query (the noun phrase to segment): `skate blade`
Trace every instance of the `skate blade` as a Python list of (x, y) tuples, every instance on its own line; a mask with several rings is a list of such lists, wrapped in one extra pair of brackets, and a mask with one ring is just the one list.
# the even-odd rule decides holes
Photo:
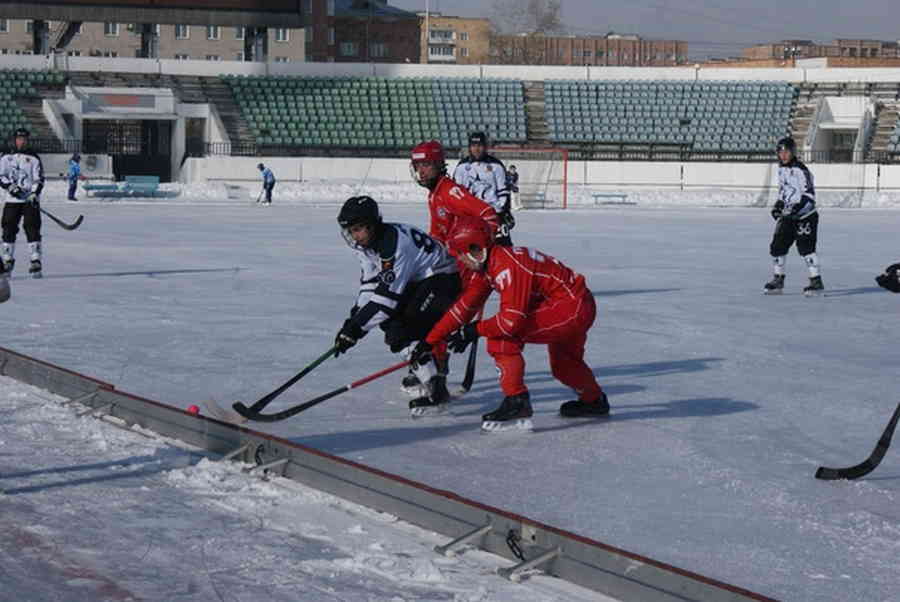
[(482, 432), (489, 433), (512, 432), (533, 432), (533, 424), (531, 418), (521, 418), (513, 421), (483, 421), (481, 427)]
[(817, 297), (821, 295), (822, 295), (823, 291), (821, 290), (816, 290), (812, 291), (804, 291), (804, 293), (803, 293), (805, 297)]
[(37, 273), (33, 273), (31, 274), (31, 278), (36, 279), (41, 279), (42, 277), (42, 273), (38, 272)]
[(784, 294), (782, 289), (769, 290), (763, 289), (763, 294), (768, 296), (775, 295), (780, 295)]
[(448, 413), (448, 404), (441, 404), (436, 406), (427, 406), (412, 408), (409, 410), (411, 419), (416, 419), (433, 416), (438, 416)]
[(421, 385), (410, 387), (405, 386), (401, 385), (402, 392), (411, 398), (427, 397), (431, 392), (425, 387)]

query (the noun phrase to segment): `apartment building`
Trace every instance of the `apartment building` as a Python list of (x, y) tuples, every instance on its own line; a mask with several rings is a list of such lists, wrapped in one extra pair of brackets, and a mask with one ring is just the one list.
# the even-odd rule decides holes
[(450, 16), (439, 13), (427, 13), (418, 13), (420, 21), (420, 44), (422, 49), (420, 63), (455, 64), (484, 64), (489, 62), (490, 56), (491, 26), (488, 19)]
[(674, 66), (687, 63), (688, 42), (672, 40), (648, 40), (636, 35), (624, 35), (612, 33), (603, 36), (560, 36), (537, 34), (493, 35), (490, 52), (492, 63), (507, 64), (550, 65), (583, 65), (606, 66), (657, 67)]

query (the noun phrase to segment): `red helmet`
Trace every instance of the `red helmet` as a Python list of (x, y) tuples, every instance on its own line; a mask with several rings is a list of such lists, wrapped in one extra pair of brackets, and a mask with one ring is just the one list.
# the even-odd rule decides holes
[(411, 152), (411, 159), (414, 163), (420, 161), (431, 161), (439, 163), (445, 162), (445, 152), (440, 142), (436, 140), (423, 142), (414, 147)]
[(494, 244), (494, 238), (487, 222), (480, 218), (469, 216), (458, 216), (446, 241), (451, 253), (458, 257), (469, 254), (472, 245), (476, 245), (481, 249), (488, 249)]

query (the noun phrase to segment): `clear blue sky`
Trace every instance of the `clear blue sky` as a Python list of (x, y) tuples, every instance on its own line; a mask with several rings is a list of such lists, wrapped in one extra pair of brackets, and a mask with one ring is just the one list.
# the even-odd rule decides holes
[[(634, 33), (651, 38), (688, 40), (692, 56), (707, 55), (726, 56), (739, 54), (740, 48), (757, 43), (772, 42), (787, 38), (808, 39), (825, 42), (838, 38), (869, 38), (895, 41), (900, 39), (900, 2), (896, 0), (778, 0), (630, 0), (626, 2), (605, 2), (598, 0), (562, 0), (563, 17), (566, 26), (575, 34), (605, 33), (610, 30), (625, 33)], [(430, 9), (457, 16), (490, 16), (493, 0), (429, 0)], [(387, 0), (391, 5), (414, 11), (424, 10), (426, 0)]]

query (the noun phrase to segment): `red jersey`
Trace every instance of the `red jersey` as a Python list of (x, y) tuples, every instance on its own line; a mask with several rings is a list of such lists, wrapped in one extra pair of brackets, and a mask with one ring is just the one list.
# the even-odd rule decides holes
[(495, 316), (478, 322), (477, 329), (480, 336), (495, 338), (516, 336), (523, 326), (528, 315), (545, 302), (566, 299), (576, 300), (589, 292), (583, 276), (573, 271), (554, 258), (529, 248), (493, 246), (484, 271), (471, 274), (460, 297), (446, 314), (433, 328), (426, 339), (431, 345), (444, 340), (450, 333), (469, 321), (484, 304), (492, 290), (497, 290), (500, 296), (500, 309)]
[(493, 233), (499, 228), (499, 219), (494, 209), (446, 176), (442, 176), (435, 188), (430, 192), (428, 200), (430, 216), (430, 235), (441, 242), (445, 242), (455, 222), (456, 216), (464, 215), (478, 217), (486, 221), (490, 226)]

